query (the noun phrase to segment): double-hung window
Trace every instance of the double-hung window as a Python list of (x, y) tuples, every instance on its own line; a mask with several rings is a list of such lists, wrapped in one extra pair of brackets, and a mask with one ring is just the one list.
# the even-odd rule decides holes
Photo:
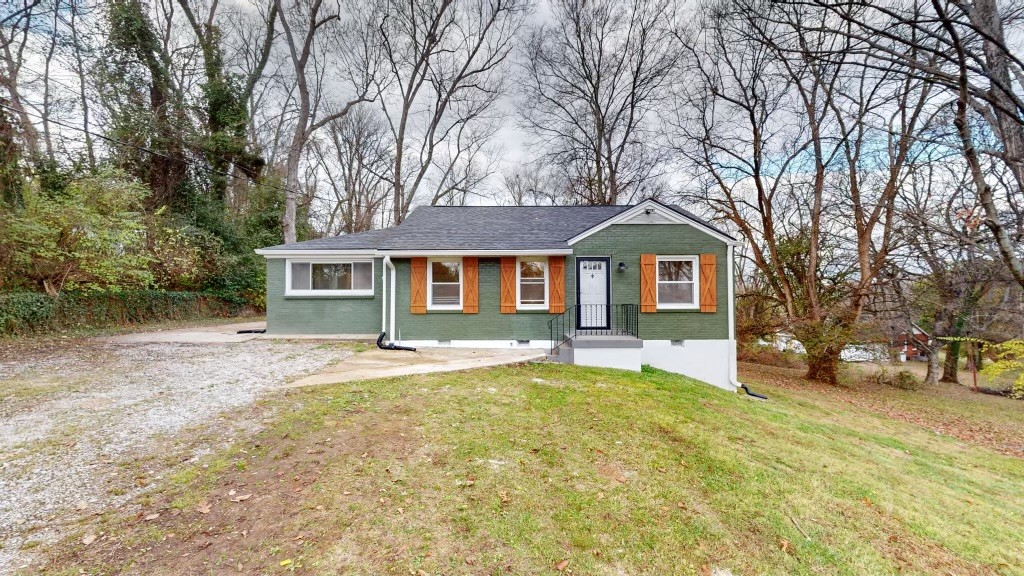
[(462, 310), (462, 264), (461, 259), (432, 259), (428, 261), (427, 274), (427, 284), (428, 292), (427, 297), (428, 309), (435, 310)]
[(289, 261), (287, 266), (286, 295), (297, 296), (373, 296), (373, 261), (365, 261), (333, 261), (329, 262), (307, 261)]
[(657, 261), (657, 307), (661, 309), (692, 309), (698, 307), (699, 299), (699, 287), (696, 280), (699, 267), (697, 256), (658, 256)]
[(534, 309), (548, 309), (548, 264), (546, 259), (531, 259), (523, 258), (518, 260), (517, 275), (517, 308), (525, 310)]

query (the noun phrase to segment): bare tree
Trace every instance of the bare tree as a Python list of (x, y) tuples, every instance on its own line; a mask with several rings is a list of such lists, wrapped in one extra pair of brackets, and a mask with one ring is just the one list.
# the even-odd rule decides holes
[(709, 6), (699, 32), (682, 37), (691, 52), (683, 96), (677, 147), (706, 185), (695, 196), (735, 225), (750, 245), (750, 258), (766, 279), (791, 331), (807, 350), (808, 379), (837, 382), (838, 362), (894, 245), (895, 199), (910, 164), (929, 101), (929, 84), (902, 75), (894, 67), (878, 71), (857, 58), (822, 60), (820, 54), (844, 54), (849, 40), (820, 24), (830, 16), (826, 11), (772, 7), (757, 1), (740, 0)]
[(945, 346), (947, 350), (945, 366), (941, 370), (941, 380), (949, 382), (958, 382), (959, 342), (944, 340), (970, 334), (982, 326), (974, 321), (988, 294), (1004, 279), (998, 266), (999, 258), (981, 222), (980, 211), (974, 204), (969, 172), (963, 162), (950, 155), (951, 150), (934, 147), (929, 150), (934, 157), (912, 168), (898, 195), (897, 210), (901, 223), (899, 231), (900, 244), (889, 256), (891, 267), (882, 272), (886, 282), (880, 287), (884, 296), (873, 312), (876, 316), (889, 319), (893, 337), (901, 332), (912, 333), (915, 322), (929, 326), (933, 342), (916, 344), (929, 360), (925, 382), (931, 384), (940, 380), (939, 353)]
[(393, 137), (394, 157), (391, 171), (393, 224), (399, 224), (405, 218), (423, 184), (434, 177), (431, 203), (449, 202), (448, 196), (461, 193), (475, 178), (466, 157), (478, 153), (481, 143), (478, 137), (490, 134), (488, 124), (495, 122), (494, 105), (502, 91), (502, 67), (510, 52), (528, 7), (528, 0), (440, 0), (436, 2), (418, 2), (414, 0), (376, 0), (364, 8), (377, 22), (376, 33), (386, 61), (377, 85), (381, 105)]
[(651, 195), (658, 189), (650, 184), (661, 176), (668, 158), (656, 122), (657, 110), (668, 94), (667, 87), (681, 51), (672, 36), (670, 17), (673, 6), (670, 0), (631, 0), (625, 3), (614, 0), (556, 0), (552, 3), (554, 22), (534, 29), (524, 59), (524, 90), (522, 105), (524, 125), (536, 136), (545, 160), (559, 166), (575, 184), (569, 191), (579, 196), (574, 202), (590, 204), (613, 204)]
[[(376, 56), (374, 46), (359, 39), (365, 37), (363, 23), (354, 18), (343, 25), (339, 13), (324, 5), (323, 0), (297, 0), (289, 7), (282, 7), (282, 0), (276, 0), (279, 17), (293, 70), (295, 83), (295, 109), (291, 139), (285, 162), (285, 203), (282, 225), (284, 242), (296, 242), (296, 203), (300, 188), (299, 169), (307, 143), (316, 131), (333, 121), (345, 117), (357, 103), (371, 101), (370, 89), (374, 81)], [(351, 98), (342, 103), (332, 101), (328, 96), (340, 88), (339, 84), (344, 84), (351, 92)]]
[[(1020, 246), (1024, 235), (1024, 84), (1024, 64), (1008, 40), (1009, 34), (1019, 34), (1021, 29), (1017, 9), (989, 0), (962, 2), (951, 0), (917, 0), (881, 2), (826, 2), (822, 0), (810, 0), (806, 2), (826, 10), (846, 23), (841, 30), (851, 38), (851, 49), (867, 54), (879, 66), (900, 66), (910, 77), (925, 78), (946, 90), (954, 116), (955, 131), (947, 142), (959, 148), (969, 168), (978, 203), (984, 214), (983, 223), (991, 232), (1002, 259), (1018, 284), (1024, 287), (1024, 262)], [(988, 157), (1004, 163), (1012, 173), (1013, 187), (1002, 192), (989, 181), (986, 167)], [(861, 16), (850, 18), (854, 8)]]
[(315, 144), (314, 153), (333, 193), (325, 224), (325, 232), (330, 235), (356, 233), (373, 229), (381, 217), (391, 190), (387, 177), (392, 161), (392, 151), (387, 126), (369, 107), (359, 107), (345, 117), (331, 122), (327, 127), (328, 138)]
[(80, 29), (83, 16), (87, 15), (92, 11), (85, 6), (83, 0), (68, 0), (68, 7), (66, 24), (68, 31), (66, 42), (67, 48), (70, 52), (70, 68), (77, 78), (77, 85), (72, 88), (77, 88), (78, 103), (81, 111), (82, 131), (88, 165), (91, 170), (95, 170), (97, 165), (95, 145), (90, 123), (91, 103), (89, 92), (90, 84), (88, 80), (87, 55), (90, 50), (87, 44), (86, 34)]
[(11, 109), (16, 117), (20, 134), (24, 141), (26, 151), (31, 158), (37, 157), (40, 151), (39, 144), (39, 134), (31, 116), (19, 81), (21, 77), (22, 66), (26, 59), (26, 51), (41, 17), (41, 0), (19, 0), (0, 9), (0, 63), (3, 67), (3, 73), (0, 73), (0, 86), (6, 93), (3, 104)]

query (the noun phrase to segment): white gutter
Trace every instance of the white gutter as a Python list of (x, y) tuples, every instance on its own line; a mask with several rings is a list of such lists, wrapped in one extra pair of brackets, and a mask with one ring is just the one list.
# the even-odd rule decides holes
[[(396, 294), (396, 271), (389, 255), (385, 255), (383, 262), (386, 268), (391, 270), (391, 279), (390, 316), (390, 341), (394, 343), (396, 336), (396, 314), (395, 312), (396, 308), (395, 304)], [(383, 291), (387, 289), (386, 283), (382, 288)]]
[(734, 277), (734, 245), (730, 244), (727, 249), (727, 286), (728, 308), (728, 334), (732, 347), (730, 355), (729, 378), (730, 383), (739, 390), (742, 385), (738, 380), (737, 369), (737, 357), (735, 333), (735, 318)]
[[(387, 308), (387, 266), (382, 266), (381, 288), (382, 296), (382, 317), (381, 332), (386, 332)], [(385, 264), (390, 260), (385, 257)]]

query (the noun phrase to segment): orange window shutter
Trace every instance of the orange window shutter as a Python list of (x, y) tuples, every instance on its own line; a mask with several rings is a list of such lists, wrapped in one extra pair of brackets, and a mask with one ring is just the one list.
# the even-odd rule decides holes
[(500, 312), (503, 314), (512, 314), (516, 313), (516, 273), (517, 259), (514, 257), (502, 257), (500, 260)]
[(657, 256), (654, 254), (641, 254), (640, 259), (640, 308), (641, 312), (652, 313), (657, 311)]
[(426, 314), (426, 301), (427, 285), (426, 272), (427, 258), (411, 258), (410, 265), (410, 314)]
[(565, 256), (551, 256), (548, 258), (549, 282), (549, 313), (556, 314), (562, 314), (565, 310)]
[(714, 313), (717, 309), (717, 287), (716, 254), (700, 254), (700, 309), (702, 313)]
[(462, 260), (463, 272), (463, 313), (468, 314), (476, 314), (479, 310), (478, 285), (478, 257), (464, 257)]

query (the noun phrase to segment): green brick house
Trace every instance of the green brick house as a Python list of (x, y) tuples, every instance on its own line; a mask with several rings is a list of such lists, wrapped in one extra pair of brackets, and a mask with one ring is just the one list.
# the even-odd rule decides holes
[(385, 339), (405, 346), (526, 347), (548, 349), (554, 358), (578, 364), (638, 370), (642, 363), (690, 376), (730, 390), (736, 390), (733, 288), (733, 252), (736, 242), (732, 236), (677, 206), (650, 200), (633, 206), (418, 207), (399, 227), (257, 249), (267, 260), (267, 331), (274, 334), (319, 334), (372, 339), (385, 332)]

